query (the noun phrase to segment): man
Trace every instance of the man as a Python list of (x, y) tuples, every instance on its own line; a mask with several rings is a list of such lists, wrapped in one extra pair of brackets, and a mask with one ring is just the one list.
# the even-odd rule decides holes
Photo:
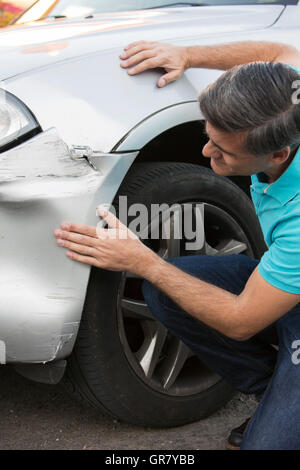
[(216, 46), (179, 47), (151, 42), (137, 42), (126, 47), (121, 57), (123, 68), (132, 67), (127, 73), (134, 74), (153, 67), (162, 67), (167, 72), (158, 80), (158, 86), (163, 86), (180, 77), (188, 67), (202, 67), (227, 70), (223, 75), (200, 94), (199, 104), (206, 121), (207, 143), (203, 149), (203, 157), (210, 158), (212, 170), (221, 175), (252, 175), (251, 194), (269, 249), (259, 262), (243, 255), (183, 257), (165, 261), (150, 250), (109, 212), (99, 209), (99, 213), (111, 228), (100, 229), (65, 222), (55, 233), (59, 245), (69, 248), (67, 254), (71, 259), (106, 269), (131, 271), (146, 279), (143, 285), (144, 296), (152, 312), (173, 334), (178, 336), (204, 361), (237, 389), (245, 393), (264, 394), (252, 419), (231, 435), (230, 444), (238, 448), (242, 439), (241, 449), (300, 449), (300, 365), (295, 353), (300, 337), (300, 152), (300, 111), (295, 86), (300, 78), (300, 54), (295, 48), (275, 43), (247, 42)]

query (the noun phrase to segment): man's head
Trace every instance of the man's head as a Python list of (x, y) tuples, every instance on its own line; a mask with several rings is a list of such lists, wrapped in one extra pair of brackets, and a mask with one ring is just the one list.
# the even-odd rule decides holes
[(278, 172), (288, 160), (291, 150), (300, 144), (300, 106), (293, 102), (292, 97), (295, 90), (292, 86), (295, 81), (300, 79), (298, 73), (290, 67), (280, 63), (262, 62), (255, 62), (248, 64), (234, 67), (223, 74), (199, 95), (200, 108), (206, 120), (206, 130), (209, 140), (203, 149), (203, 156), (211, 158), (211, 166), (216, 173), (224, 175), (248, 175), (261, 172), (265, 172), (270, 174)]

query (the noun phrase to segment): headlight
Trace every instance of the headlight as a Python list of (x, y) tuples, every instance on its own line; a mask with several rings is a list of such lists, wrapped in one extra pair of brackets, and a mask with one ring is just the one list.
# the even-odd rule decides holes
[(16, 145), (27, 137), (29, 138), (40, 130), (40, 126), (34, 116), (24, 103), (7, 91), (0, 89), (0, 153), (12, 146)]

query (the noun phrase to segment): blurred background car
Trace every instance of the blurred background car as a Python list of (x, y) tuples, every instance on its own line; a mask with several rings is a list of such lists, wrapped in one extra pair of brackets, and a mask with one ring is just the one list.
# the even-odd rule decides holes
[(15, 0), (11, 1), (3, 2), (1, 0), (0, 5), (0, 27), (1, 27), (5, 26), (11, 22), (16, 18), (26, 9), (30, 6), (32, 5), (33, 1), (31, 0)]

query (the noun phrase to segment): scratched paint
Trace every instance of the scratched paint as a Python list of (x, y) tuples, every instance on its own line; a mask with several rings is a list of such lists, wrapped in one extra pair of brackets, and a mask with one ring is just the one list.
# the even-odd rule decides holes
[(59, 137), (55, 129), (51, 129), (25, 143), (0, 155), (0, 183), (17, 180), (21, 178), (33, 178), (70, 177), (95, 176), (95, 172), (85, 159), (75, 161), (70, 158), (70, 152), (68, 147)]
[(64, 250), (58, 247), (53, 232), (64, 221), (71, 221), (96, 225), (98, 220), (94, 212), (98, 204), (111, 202), (120, 184), (137, 154), (102, 154), (94, 160), (92, 166), (85, 158), (74, 160), (68, 147), (62, 140), (55, 129), (49, 129), (23, 144), (0, 155), (0, 333), (0, 340), (6, 347), (6, 362), (42, 363), (67, 357), (72, 351), (76, 338), (81, 318), (90, 272), (90, 267), (74, 262), (67, 257)]
[[(46, 362), (56, 359), (60, 354), (65, 355), (71, 351), (77, 334), (84, 298), (85, 281), (82, 277), (83, 271), (67, 263), (56, 248), (53, 235), (54, 227), (66, 216), (75, 217), (73, 206), (86, 213), (92, 197), (99, 186), (101, 172), (97, 171), (84, 159), (76, 161), (72, 159), (68, 146), (62, 141), (54, 128), (40, 134), (23, 144), (0, 155), (0, 215), (1, 219), (0, 266), (0, 340), (6, 344), (6, 362)], [(63, 275), (67, 278), (65, 282), (61, 282)]]

